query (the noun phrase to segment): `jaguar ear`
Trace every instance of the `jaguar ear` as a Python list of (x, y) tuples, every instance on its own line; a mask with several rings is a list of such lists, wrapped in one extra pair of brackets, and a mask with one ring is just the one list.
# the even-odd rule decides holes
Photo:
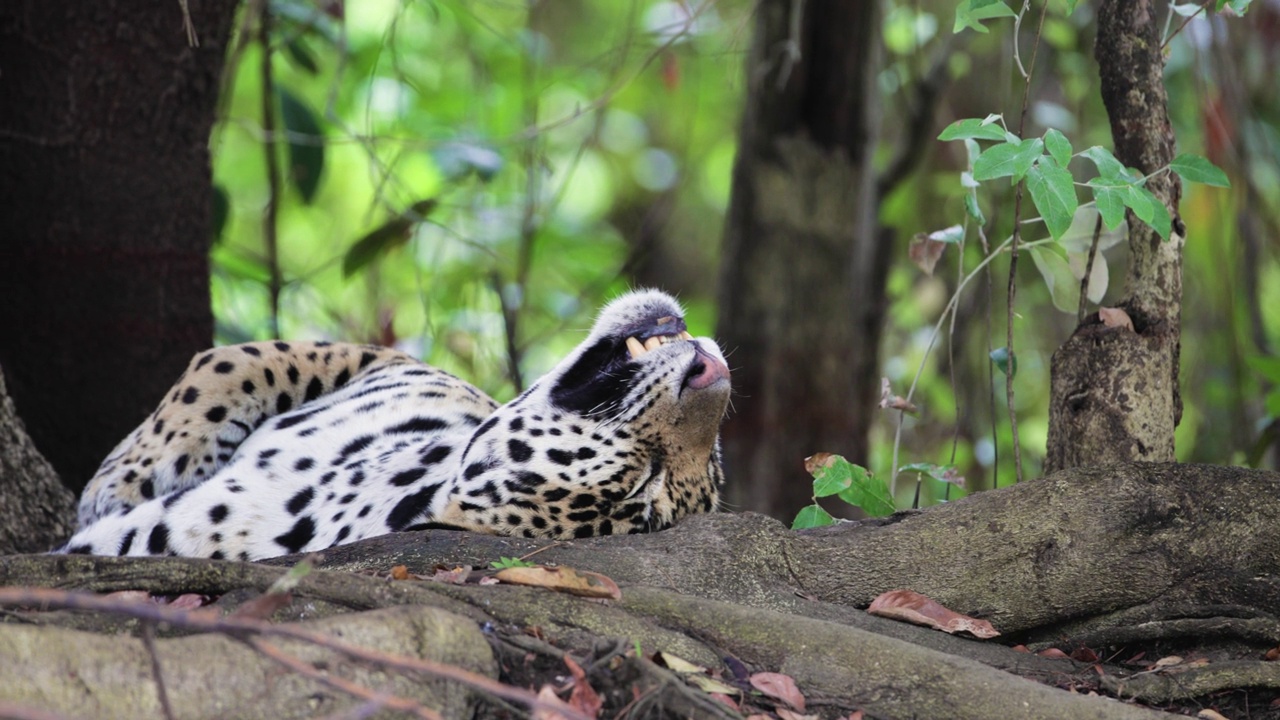
[(556, 377), (550, 392), (551, 403), (563, 410), (585, 416), (591, 413), (616, 407), (626, 397), (638, 366), (626, 361), (629, 357), (619, 341), (610, 337), (603, 337), (592, 342)]
[(674, 328), (678, 332), (684, 330), (684, 310), (674, 297), (662, 291), (653, 289), (640, 289), (623, 294), (603, 307), (590, 334), (592, 338), (608, 336), (622, 340), (630, 336), (635, 336), (658, 327)]

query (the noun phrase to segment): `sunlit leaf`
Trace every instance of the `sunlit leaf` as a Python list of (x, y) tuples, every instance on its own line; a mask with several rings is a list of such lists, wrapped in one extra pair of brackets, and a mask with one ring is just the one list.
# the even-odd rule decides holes
[(997, 122), (993, 122), (988, 119), (970, 118), (953, 122), (939, 134), (938, 139), (945, 141), (964, 139), (1004, 140), (1005, 132), (1002, 126)]
[(1017, 13), (1001, 0), (962, 0), (957, 7), (955, 23), (952, 32), (957, 33), (967, 27), (981, 33), (986, 33), (989, 31), (980, 23), (985, 20), (1003, 17), (1016, 17)]
[(822, 508), (816, 504), (804, 507), (800, 510), (793, 522), (792, 529), (804, 529), (832, 525), (835, 519)]
[(1170, 164), (1169, 168), (1183, 179), (1190, 182), (1196, 182), (1218, 187), (1230, 187), (1229, 179), (1223, 171), (1208, 160), (1196, 155), (1184, 153), (1177, 156)]
[(827, 453), (818, 453), (806, 459), (806, 470), (814, 476), (815, 497), (820, 488), (824, 491), (836, 490), (836, 494), (845, 502), (860, 508), (870, 516), (891, 515), (895, 508), (886, 483), (881, 479), (871, 474), (866, 468), (851, 463), (841, 456)]
[(324, 137), (317, 116), (306, 103), (284, 87), (277, 87), (284, 125), (289, 134), (287, 162), (288, 176), (292, 183), (298, 190), (304, 202), (309, 204), (315, 196), (324, 166)]
[(989, 354), (990, 359), (995, 363), (997, 368), (1003, 373), (1012, 376), (1016, 377), (1017, 367), (1017, 362), (1016, 353), (1011, 353), (1007, 347), (1002, 347), (994, 350)]
[(1108, 150), (1100, 146), (1092, 146), (1081, 153), (1082, 156), (1092, 161), (1097, 168), (1100, 176), (1104, 179), (1110, 181), (1118, 180), (1126, 185), (1132, 182), (1123, 164)]
[(358, 239), (347, 252), (343, 261), (343, 276), (349, 277), (390, 250), (407, 242), (415, 225), (425, 219), (436, 206), (436, 199), (429, 199), (417, 202), (403, 213), (391, 219)]
[(1036, 207), (1044, 221), (1052, 237), (1060, 238), (1070, 226), (1078, 204), (1071, 173), (1056, 162), (1051, 156), (1044, 156), (1027, 172), (1027, 188)]

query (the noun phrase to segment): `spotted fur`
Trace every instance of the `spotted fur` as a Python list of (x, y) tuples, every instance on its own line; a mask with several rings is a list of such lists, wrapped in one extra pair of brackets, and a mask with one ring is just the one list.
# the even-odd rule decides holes
[[(588, 337), (549, 373), (502, 407), (470, 384), (392, 349), (334, 343), (257, 343), (214, 349), (197, 356), (155, 412), (109, 455), (81, 497), (78, 532), (62, 550), (103, 555), (175, 555), (253, 559), (324, 548), (390, 532), (436, 525), (526, 537), (568, 538), (663, 529), (690, 513), (713, 510), (722, 478), (717, 433), (729, 396), (728, 369), (714, 341), (688, 336), (680, 306), (659, 291), (635, 291), (606, 306)], [(636, 346), (647, 341), (653, 349), (635, 357), (628, 350), (628, 338)]]

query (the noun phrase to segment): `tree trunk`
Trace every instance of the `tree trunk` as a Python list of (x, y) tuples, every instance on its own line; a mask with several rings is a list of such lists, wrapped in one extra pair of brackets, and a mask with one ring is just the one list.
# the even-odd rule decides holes
[(8, 396), (2, 371), (0, 374), (0, 554), (46, 551), (72, 534), (75, 514), (75, 497), (62, 484), (53, 469), (34, 447)]
[[(1119, 304), (1133, 319), (1134, 331), (1103, 326), (1095, 313), (1052, 356), (1050, 421), (1045, 472), (1082, 465), (1136, 460), (1165, 461), (1174, 460), (1174, 431), (1182, 415), (1178, 381), (1180, 340), (1181, 268), (1185, 229), (1177, 212), (1182, 187), (1176, 175), (1166, 173), (1150, 179), (1146, 185), (1166, 206), (1172, 219), (1172, 239), (1167, 243), (1149, 226), (1128, 214), (1131, 254), (1125, 298)], [(1175, 157), (1175, 142), (1167, 108), (1158, 12), (1152, 0), (1105, 0), (1099, 3), (1096, 57), (1099, 65), (1102, 97), (1108, 113), (1117, 159), (1147, 175), (1169, 164)]]
[(149, 412), (195, 351), (212, 341), (207, 259), (212, 195), (208, 143), (229, 31), (236, 5), (233, 0), (188, 3), (200, 47), (189, 47), (183, 28), (183, 3), (167, 0), (76, 3), (24, 1), (0, 3), (0, 105), (7, 109), (0, 123), (0, 224), (6, 235), (0, 261), (0, 362), (8, 374), (10, 392), (36, 444), (73, 489), (81, 488), (113, 445)]
[(875, 79), (880, 65), (880, 3), (870, 2), (816, 4), (792, 0), (767, 0), (758, 7), (754, 45), (747, 65), (748, 89), (722, 256), (718, 334), (733, 364), (735, 396), (722, 436), (731, 506), (790, 518), (811, 496), (802, 460), (817, 451), (837, 452), (864, 464), (867, 459), (869, 426), (878, 385), (876, 371), (889, 243), (877, 232), (875, 185), (871, 162), (878, 126)]

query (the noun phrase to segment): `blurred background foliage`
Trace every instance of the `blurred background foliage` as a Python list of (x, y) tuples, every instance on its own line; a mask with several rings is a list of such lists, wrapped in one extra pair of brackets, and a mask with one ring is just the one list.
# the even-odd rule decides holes
[[(211, 143), (218, 196), (212, 291), (219, 343), (281, 337), (356, 340), (394, 345), (470, 380), (500, 400), (507, 400), (581, 339), (598, 304), (633, 284), (656, 284), (681, 295), (695, 334), (714, 334), (718, 249), (727, 208), (754, 3), (747, 0), (416, 0), (254, 0), (243, 7)], [(1176, 443), (1180, 460), (1275, 465), (1268, 452), (1280, 409), (1280, 361), (1271, 359), (1280, 336), (1280, 72), (1280, 1), (1256, 0), (1245, 18), (1197, 15), (1168, 43), (1166, 78), (1180, 151), (1202, 154), (1229, 173), (1231, 190), (1188, 184), (1180, 211), (1187, 228), (1182, 358), (1183, 416)], [(923, 412), (904, 419), (901, 462), (955, 463), (971, 489), (1012, 482), (1010, 436), (1002, 384), (987, 355), (1003, 343), (1007, 257), (995, 260), (991, 277), (966, 289), (954, 330), (926, 357), (932, 327), (956, 287), (960, 264), (971, 270), (984, 255), (972, 232), (962, 255), (950, 248), (930, 276), (908, 261), (910, 238), (962, 222), (964, 147), (934, 139), (954, 119), (1004, 112), (1014, 125), (1022, 93), (1010, 20), (989, 21), (990, 33), (952, 33), (956, 0), (887, 1), (880, 78), (884, 163), (901, 143), (921, 145), (922, 159), (882, 202), (879, 216), (901, 250), (890, 274), (881, 367), (896, 392), (903, 394), (923, 362), (916, 402)], [(1111, 142), (1099, 92), (1088, 3), (1070, 15), (1056, 2), (1045, 21), (1025, 137), (1057, 127), (1078, 150)], [(1075, 327), (1075, 316), (1056, 310), (1033, 262), (1021, 262), (1016, 310), (1017, 412), (1026, 474), (1036, 476), (1046, 440), (1050, 356)], [(907, 137), (911, 91), (938, 61), (948, 76), (925, 136)], [(997, 243), (1011, 232), (1012, 193), (1006, 182), (979, 190), (987, 238)], [(885, 413), (873, 431), (871, 457), (850, 459), (887, 473), (898, 415)], [(1124, 244), (1106, 251), (1111, 282), (1103, 306), (1124, 292)], [(267, 148), (277, 153), (279, 183), (267, 181)], [(274, 264), (265, 218), (276, 203)], [(269, 84), (274, 118), (264, 122), (263, 89)], [(1035, 28), (1023, 26), (1016, 38), (1025, 53)], [(925, 504), (942, 496), (941, 482), (925, 487)], [(278, 311), (273, 312), (272, 267), (279, 275)], [(752, 362), (726, 347), (732, 367)], [(1170, 33), (1187, 18), (1171, 11)], [(898, 483), (907, 505), (915, 488)], [(265, 11), (267, 48), (259, 41)], [(1048, 234), (1033, 226), (1028, 241)]]

